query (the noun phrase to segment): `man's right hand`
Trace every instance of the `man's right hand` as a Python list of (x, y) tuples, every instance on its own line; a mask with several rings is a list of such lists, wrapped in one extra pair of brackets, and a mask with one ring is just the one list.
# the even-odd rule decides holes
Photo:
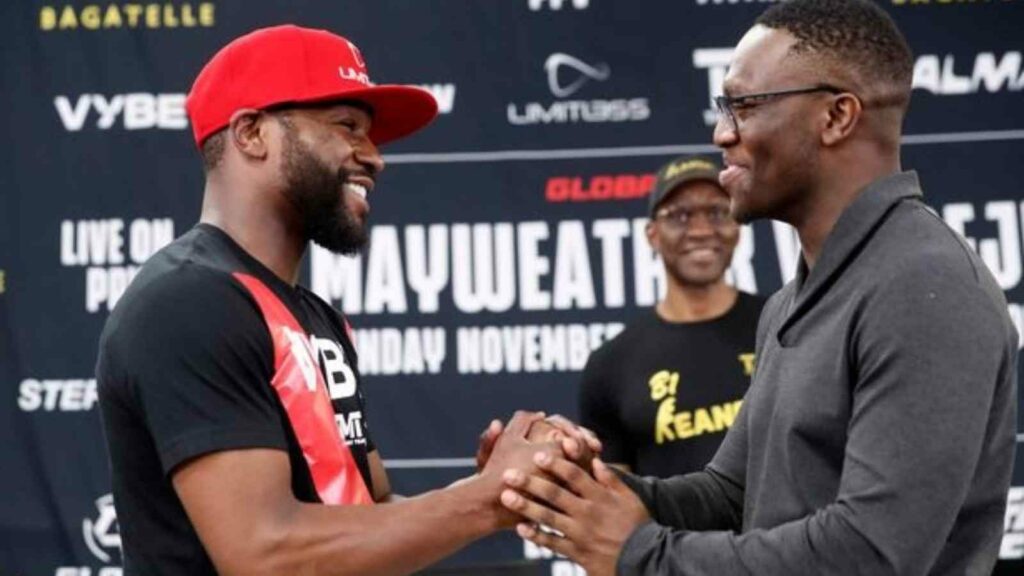
[[(566, 457), (587, 470), (591, 470), (591, 460), (600, 453), (602, 448), (600, 441), (592, 431), (576, 424), (561, 415), (554, 415), (544, 418), (542, 413), (536, 413), (541, 417), (531, 419), (529, 428), (526, 435), (527, 440), (538, 443), (552, 442), (559, 443)], [(480, 436), (476, 456), (477, 470), (482, 472), (504, 427), (500, 420), (495, 419)]]
[[(507, 469), (529, 470), (533, 474), (541, 474), (535, 463), (535, 457), (538, 452), (547, 454), (551, 457), (562, 457), (562, 442), (552, 440), (532, 441), (528, 438), (533, 427), (544, 421), (544, 413), (517, 411), (503, 430), (499, 431), (489, 443), (489, 450), (479, 472), (478, 480), (487, 494), (493, 494), (492, 501), (500, 528), (510, 528), (523, 519), (501, 505), (498, 498), (504, 487), (502, 476)], [(484, 436), (481, 436), (481, 446), (484, 442)], [(478, 465), (482, 461), (478, 453)]]

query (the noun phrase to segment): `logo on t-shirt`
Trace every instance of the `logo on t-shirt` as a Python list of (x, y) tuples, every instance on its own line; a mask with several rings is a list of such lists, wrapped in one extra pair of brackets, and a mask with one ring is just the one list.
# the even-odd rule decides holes
[(679, 390), (680, 374), (676, 372), (661, 370), (651, 376), (648, 383), (651, 393), (651, 399), (658, 404), (655, 422), (655, 443), (659, 445), (672, 441), (678, 441), (696, 437), (711, 433), (721, 432), (731, 427), (743, 401), (741, 399), (713, 405), (683, 410), (677, 409), (677, 394)]

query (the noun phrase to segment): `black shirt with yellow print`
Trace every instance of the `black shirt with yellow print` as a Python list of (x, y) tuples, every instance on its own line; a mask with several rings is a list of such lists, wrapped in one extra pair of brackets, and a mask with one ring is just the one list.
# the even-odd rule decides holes
[(580, 399), (580, 422), (595, 431), (604, 444), (603, 459), (610, 463), (626, 464), (637, 474), (663, 477), (700, 470), (710, 461), (739, 410), (753, 370), (756, 327), (764, 299), (741, 292), (732, 308), (722, 316), (711, 320), (688, 323), (665, 322), (652, 309), (631, 323), (622, 333), (592, 354), (584, 370)]

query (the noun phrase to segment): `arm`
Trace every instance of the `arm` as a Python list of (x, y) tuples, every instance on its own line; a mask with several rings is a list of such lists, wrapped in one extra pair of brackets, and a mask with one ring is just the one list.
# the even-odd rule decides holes
[(524, 413), (513, 418), (505, 435), (500, 439), (484, 472), (444, 489), (381, 506), (329, 506), (298, 502), (291, 493), (291, 471), (286, 453), (270, 449), (229, 450), (207, 454), (185, 463), (173, 472), (173, 484), (199, 536), (220, 573), (228, 575), (299, 574), (365, 575), (384, 576), (407, 574), (436, 561), (473, 540), (514, 523), (514, 517), (499, 509), (500, 471), (515, 462), (527, 465), (538, 446), (525, 441), (525, 433), (533, 417)]
[[(619, 574), (655, 575), (926, 574), (940, 554), (977, 470), (998, 375), (1014, 363), (1001, 314), (960, 271), (935, 271), (936, 262), (923, 262), (925, 269), (908, 271), (887, 285), (884, 294), (876, 295), (857, 330), (856, 365), (858, 370), (841, 479), (836, 500), (806, 516), (768, 528), (745, 532), (673, 530), (650, 522), (631, 533), (615, 563)], [(570, 490), (530, 488), (531, 478), (521, 491), (537, 495), (565, 513), (520, 499), (510, 506), (532, 520), (547, 522), (566, 533), (567, 540), (526, 532), (525, 537), (582, 562), (589, 572), (611, 574), (606, 555), (602, 561), (586, 547), (590, 530), (577, 509), (592, 513), (600, 498), (587, 498), (588, 506), (577, 508), (566, 502), (581, 487), (569, 481)], [(939, 284), (936, 277), (956, 279)], [(603, 517), (615, 517), (611, 507)]]
[(384, 466), (378, 450), (372, 450), (367, 455), (369, 469), (372, 481), (372, 485), (371, 490), (373, 498), (376, 503), (390, 503), (405, 498), (392, 493), (389, 478), (386, 470)]
[(653, 574), (676, 570), (683, 573), (766, 574), (926, 574), (940, 556), (977, 469), (999, 372), (1012, 363), (1000, 310), (985, 298), (976, 281), (951, 263), (931, 260), (918, 262), (871, 297), (855, 330), (854, 364), (857, 368), (842, 474), (836, 500), (811, 514), (766, 530), (754, 530), (743, 534), (674, 532), (643, 527), (628, 544), (620, 565), (628, 573)]

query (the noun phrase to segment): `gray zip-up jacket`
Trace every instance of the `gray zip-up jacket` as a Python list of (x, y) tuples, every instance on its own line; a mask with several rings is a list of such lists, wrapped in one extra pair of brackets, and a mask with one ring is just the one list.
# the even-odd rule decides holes
[(1015, 448), (1017, 336), (1002, 292), (980, 258), (923, 203), (916, 175), (910, 171), (886, 178), (868, 186), (842, 214), (810, 273), (803, 265), (796, 278), (768, 300), (759, 323), (756, 373), (738, 418), (706, 471), (665, 480), (625, 478), (646, 504), (655, 520), (638, 528), (627, 541), (617, 564), (621, 575), (955, 575), (989, 575), (997, 557)]

